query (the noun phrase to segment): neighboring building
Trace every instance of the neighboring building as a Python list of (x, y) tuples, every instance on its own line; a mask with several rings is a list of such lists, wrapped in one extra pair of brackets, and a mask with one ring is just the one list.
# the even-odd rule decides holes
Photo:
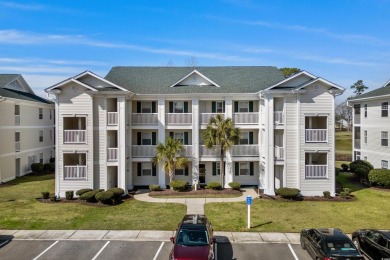
[(389, 113), (390, 91), (390, 80), (384, 86), (375, 90), (357, 96), (348, 100), (348, 104), (353, 107), (353, 160), (365, 160), (371, 163), (376, 168), (384, 168), (389, 169), (390, 153), (389, 143), (390, 121)]
[(0, 135), (1, 139), (0, 152), (0, 182), (5, 182), (26, 174), (31, 172), (31, 164), (39, 162), (48, 163), (51, 157), (54, 157), (54, 127), (55, 123), (54, 116), (54, 104), (51, 102), (36, 95), (20, 74), (0, 74)]
[(232, 119), (241, 132), (240, 144), (233, 146), (226, 156), (225, 183), (237, 181), (244, 185), (259, 186), (267, 194), (273, 194), (276, 187), (291, 187), (300, 189), (303, 195), (322, 195), (324, 190), (335, 194), (334, 149), (334, 96), (342, 93), (344, 89), (328, 81), (303, 71), (285, 80), (277, 67), (113, 67), (104, 79), (87, 71), (45, 89), (49, 93), (55, 95), (57, 126), (56, 173), (56, 193), (63, 197), (66, 190), (77, 190), (83, 188), (100, 188), (105, 189), (116, 186), (126, 189), (153, 184), (166, 188), (168, 178), (161, 165), (154, 167), (151, 162), (157, 144), (169, 136), (181, 140), (186, 150), (185, 154), (191, 161), (189, 168), (176, 170), (176, 178), (192, 183), (196, 178), (201, 184), (219, 180), (219, 163), (218, 150), (209, 150), (203, 144), (200, 132), (205, 128), (211, 117), (219, 113)]

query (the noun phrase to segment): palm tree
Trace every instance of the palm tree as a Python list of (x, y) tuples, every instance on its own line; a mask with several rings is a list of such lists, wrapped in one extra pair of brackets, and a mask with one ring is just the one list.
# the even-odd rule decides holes
[(220, 172), (221, 184), (224, 188), (224, 163), (223, 163), (226, 151), (230, 149), (231, 146), (239, 143), (240, 137), (240, 129), (236, 128), (231, 118), (227, 118), (226, 121), (220, 113), (215, 117), (211, 117), (208, 124), (206, 129), (202, 133), (202, 137), (204, 141), (206, 147), (210, 149), (216, 146), (220, 146)]
[(180, 155), (184, 150), (183, 143), (179, 140), (174, 139), (170, 137), (165, 140), (165, 144), (159, 143), (156, 149), (156, 156), (152, 160), (153, 164), (156, 165), (160, 163), (160, 162), (164, 162), (164, 171), (169, 174), (170, 184), (174, 179), (175, 168), (182, 168), (187, 166), (189, 162), (187, 158), (183, 157)]

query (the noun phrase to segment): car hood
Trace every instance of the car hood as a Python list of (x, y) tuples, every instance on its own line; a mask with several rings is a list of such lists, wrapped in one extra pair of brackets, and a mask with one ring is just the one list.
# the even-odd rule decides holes
[(209, 255), (210, 247), (210, 245), (200, 246), (189, 246), (175, 245), (174, 248), (174, 258), (180, 260), (207, 260)]

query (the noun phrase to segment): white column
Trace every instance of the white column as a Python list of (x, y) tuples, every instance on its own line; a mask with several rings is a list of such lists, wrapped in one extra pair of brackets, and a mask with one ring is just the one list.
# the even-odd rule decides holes
[(194, 180), (198, 180), (198, 184), (199, 182), (199, 133), (200, 135), (199, 128), (199, 98), (193, 98), (192, 101), (192, 183), (194, 183)]
[(270, 195), (275, 195), (274, 188), (274, 102), (273, 97), (266, 97), (265, 102), (265, 110), (266, 108), (265, 114), (267, 118), (266, 122), (265, 147), (266, 159), (265, 161), (266, 165), (265, 180), (265, 184), (264, 193)]
[[(225, 162), (226, 162), (225, 173), (224, 187), (227, 188), (229, 188), (228, 182), (229, 183), (233, 181), (233, 166), (232, 157), (230, 151), (226, 151), (226, 155)], [(225, 106), (226, 104), (225, 110), (226, 108), (225, 113), (226, 118), (232, 118), (233, 120), (233, 102), (232, 98), (226, 98), (225, 101)]]
[(132, 137), (131, 139), (132, 133), (132, 102), (133, 101), (129, 100), (126, 109), (127, 123), (125, 124), (129, 126), (126, 130), (126, 152), (127, 150), (126, 159), (126, 166), (125, 164), (126, 170), (126, 175), (127, 187), (130, 191), (134, 188), (133, 181), (133, 174), (137, 174), (132, 172), (133, 167), (132, 166), (132, 148), (131, 150), (132, 144)]
[(127, 187), (126, 176), (127, 175), (126, 168), (126, 102), (125, 97), (118, 97), (117, 99), (118, 113), (119, 120), (118, 133), (118, 187), (123, 189), (126, 191)]
[(108, 149), (107, 140), (107, 101), (106, 97), (100, 96), (95, 98), (95, 102), (97, 106), (98, 118), (102, 118), (104, 120), (99, 120), (99, 125), (97, 135), (98, 133), (98, 149), (105, 151), (102, 156), (99, 152), (98, 158), (94, 158), (94, 160), (98, 159), (98, 173), (97, 177), (99, 178), (99, 184), (96, 188), (107, 189), (108, 184), (108, 180), (107, 157), (107, 147)]
[[(165, 141), (165, 98), (159, 97), (158, 100), (158, 142), (160, 143), (164, 143)], [(166, 188), (166, 174), (163, 167), (163, 163), (158, 164), (158, 182), (161, 188), (164, 189)]]

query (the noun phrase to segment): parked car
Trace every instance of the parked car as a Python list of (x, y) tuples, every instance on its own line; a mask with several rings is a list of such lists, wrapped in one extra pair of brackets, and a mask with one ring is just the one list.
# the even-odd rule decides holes
[(301, 247), (309, 253), (312, 259), (321, 260), (339, 260), (343, 259), (356, 260), (364, 260), (364, 258), (359, 252), (353, 243), (348, 236), (344, 234), (341, 230), (334, 228), (326, 228), (322, 229), (303, 229), (300, 234)]
[(205, 215), (185, 215), (183, 219), (179, 224), (176, 233), (175, 237), (171, 237), (170, 239), (174, 245), (170, 253), (169, 258), (171, 260), (191, 259), (198, 260), (210, 260), (214, 259), (214, 249), (215, 239), (213, 236), (213, 229), (211, 224), (208, 220)]
[(364, 229), (362, 230), (358, 230), (353, 232), (352, 236), (353, 242), (360, 252), (361, 252), (365, 255), (370, 259), (390, 259), (390, 230), (384, 231), (386, 230)]

